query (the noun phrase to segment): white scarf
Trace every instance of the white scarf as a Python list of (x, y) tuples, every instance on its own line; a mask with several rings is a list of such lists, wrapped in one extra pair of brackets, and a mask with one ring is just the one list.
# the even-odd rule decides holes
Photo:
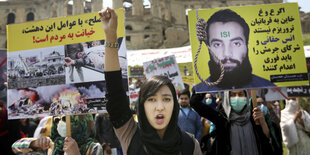
[(296, 126), (293, 120), (294, 116), (295, 118), (295, 113), (296, 113), (298, 109), (298, 105), (297, 101), (291, 100), (286, 100), (286, 104), (285, 108), (281, 111), (281, 123), (280, 123), (282, 130), (282, 134), (284, 143), (288, 146), (286, 147), (290, 147), (294, 145), (299, 142), (299, 139)]

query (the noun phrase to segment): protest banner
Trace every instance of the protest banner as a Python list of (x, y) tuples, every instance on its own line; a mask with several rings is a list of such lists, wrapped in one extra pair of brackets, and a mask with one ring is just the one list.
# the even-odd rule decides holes
[(288, 98), (287, 88), (286, 87), (283, 87), (279, 88), (268, 88), (266, 93), (265, 96), (265, 100), (268, 101), (284, 100)]
[(135, 109), (136, 111), (135, 107), (138, 102), (138, 100), (140, 88), (135, 89), (129, 90), (130, 105), (131, 110), (132, 109)]
[[(285, 3), (283, 4), (276, 4), (249, 6), (195, 10), (189, 11), (189, 26), (193, 64), (195, 69), (194, 78), (197, 92), (217, 91), (237, 89), (247, 89), (281, 87), (288, 86), (309, 85), (305, 58), (303, 48), (302, 35), (300, 23), (298, 3)], [(209, 87), (206, 83), (211, 84)]]
[(271, 101), (284, 100), (288, 98), (287, 88), (285, 87), (276, 87), (276, 88), (260, 89), (256, 90), (257, 94), (257, 96), (260, 96), (265, 98), (265, 101)]
[(134, 78), (143, 78), (144, 76), (143, 70), (143, 66), (141, 65), (142, 66), (137, 66), (137, 65), (133, 67), (132, 66), (128, 66), (129, 74), (128, 73), (129, 77)]
[(194, 85), (193, 73), (192, 62), (187, 62), (185, 63), (178, 63), (179, 68), (181, 73), (182, 79), (186, 89), (189, 89), (190, 92), (191, 90)]
[(310, 97), (310, 86), (296, 86), (294, 87), (289, 87), (287, 88), (287, 92), (289, 97)]
[[(310, 97), (310, 86), (297, 86), (293, 87), (288, 87), (287, 90), (289, 97)], [(308, 73), (308, 77), (310, 77), (310, 46), (304, 46), (304, 49), (306, 60)]]
[(310, 46), (308, 45), (309, 46), (304, 46), (305, 57), (308, 58), (310, 57)]
[(178, 64), (179, 63), (183, 63), (192, 62), (191, 55), (191, 48), (190, 46), (186, 46), (184, 47), (173, 48), (165, 49), (154, 49), (134, 50), (128, 50), (127, 56), (128, 60), (128, 66), (130, 66), (135, 67), (133, 66), (138, 65), (142, 66), (144, 62), (150, 61), (157, 58), (161, 58), (166, 56), (175, 55)]
[(307, 67), (308, 75), (309, 81), (310, 79), (310, 46), (304, 46), (304, 50), (305, 54)]
[[(104, 56), (104, 48), (105, 36), (100, 18), (97, 12), (85, 14), (17, 24), (7, 26), (8, 54), (8, 115), (9, 119), (15, 119), (59, 115), (68, 115), (90, 113), (105, 112), (105, 101)], [(118, 19), (118, 28), (119, 58), (125, 83), (127, 84), (127, 67), (126, 48), (124, 39), (124, 17), (123, 9), (117, 9)]]
[[(184, 66), (187, 66), (187, 68), (191, 76), (187, 76), (185, 77), (181, 71), (182, 79), (186, 79), (184, 83), (189, 85), (193, 84), (192, 72), (191, 67), (192, 69), (191, 61), (192, 63), (191, 54), (191, 48), (190, 46), (186, 46), (184, 47), (173, 48), (165, 49), (154, 49), (132, 50), (128, 50), (127, 57), (128, 61), (129, 79), (130, 80), (137, 82), (138, 81), (144, 80), (145, 76), (143, 72), (143, 63), (157, 58), (161, 58), (167, 56), (174, 55), (178, 64), (179, 68), (185, 69), (184, 68)], [(131, 108), (137, 102), (138, 88), (135, 87), (134, 90), (130, 88), (129, 89)], [(141, 71), (141, 67), (142, 69), (142, 74)]]
[(164, 57), (163, 58), (155, 59), (151, 61), (145, 62), (143, 64), (144, 71), (147, 79), (155, 75), (162, 75), (167, 76), (170, 80), (171, 78), (172, 82), (174, 85), (177, 92), (182, 89), (184, 89), (184, 86), (179, 68), (176, 62), (176, 59), (174, 55), (170, 56)]

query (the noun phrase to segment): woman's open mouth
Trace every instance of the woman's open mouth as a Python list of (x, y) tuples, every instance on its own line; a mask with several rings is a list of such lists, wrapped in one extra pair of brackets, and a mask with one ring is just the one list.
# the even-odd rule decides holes
[(156, 124), (160, 125), (164, 123), (164, 115), (162, 114), (157, 114), (155, 118), (156, 120)]

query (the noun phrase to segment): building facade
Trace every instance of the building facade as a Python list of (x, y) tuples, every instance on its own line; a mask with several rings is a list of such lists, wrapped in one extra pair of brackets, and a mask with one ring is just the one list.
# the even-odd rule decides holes
[[(282, 3), (283, 0), (149, 0), (151, 6), (145, 6), (142, 0), (113, 0), (113, 8), (119, 8), (124, 7), (125, 13), (126, 44), (128, 49), (165, 48), (179, 47), (190, 44), (188, 28), (188, 22), (186, 12), (187, 10), (205, 8), (212, 8), (232, 6), (254, 5), (276, 3)], [(0, 48), (6, 48), (6, 25), (9, 24), (26, 22), (33, 20), (40, 20), (58, 17), (74, 15), (90, 12), (95, 12), (101, 10), (104, 1), (100, 0), (48, 0), (9, 0), (5, 1), (0, 1), (0, 19), (4, 19), (0, 21)], [(306, 14), (301, 11), (301, 22), (303, 30), (303, 33), (310, 33), (310, 13)]]

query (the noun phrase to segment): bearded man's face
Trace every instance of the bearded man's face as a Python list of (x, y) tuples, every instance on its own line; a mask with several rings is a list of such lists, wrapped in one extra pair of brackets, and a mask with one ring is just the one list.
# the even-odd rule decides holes
[[(216, 55), (221, 61), (224, 66), (225, 70), (225, 72), (231, 72), (241, 65), (247, 55), (247, 48), (246, 39), (243, 33), (243, 29), (239, 23), (235, 22), (225, 22), (227, 23), (219, 22), (215, 22), (210, 25), (209, 30), (209, 42), (210, 48)], [(213, 56), (213, 60), (218, 63), (216, 59)]]

